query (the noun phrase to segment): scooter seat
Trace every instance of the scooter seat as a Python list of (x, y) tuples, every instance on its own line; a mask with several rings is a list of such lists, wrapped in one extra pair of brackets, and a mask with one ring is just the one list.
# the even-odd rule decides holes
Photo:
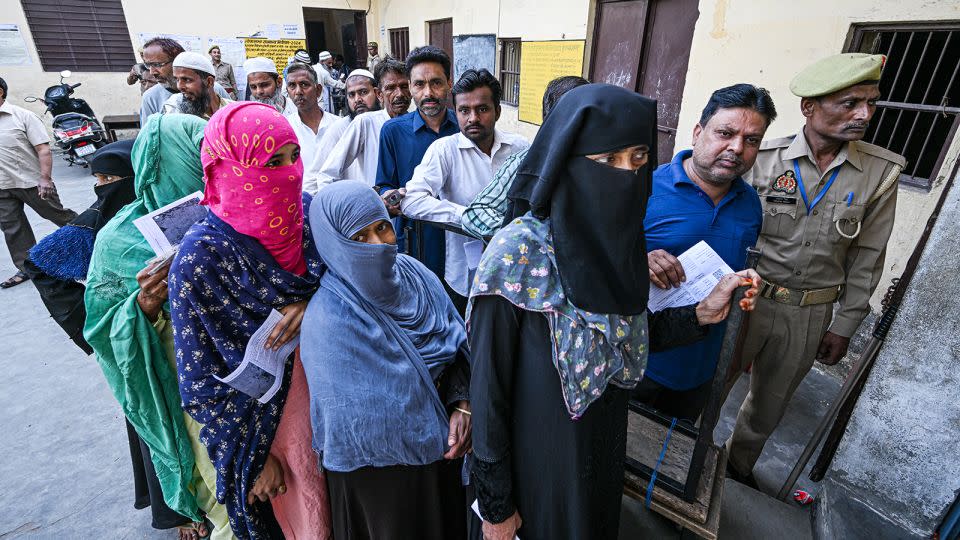
[(56, 116), (53, 120), (53, 125), (59, 127), (71, 127), (80, 125), (84, 122), (97, 123), (89, 116), (77, 113), (64, 113)]

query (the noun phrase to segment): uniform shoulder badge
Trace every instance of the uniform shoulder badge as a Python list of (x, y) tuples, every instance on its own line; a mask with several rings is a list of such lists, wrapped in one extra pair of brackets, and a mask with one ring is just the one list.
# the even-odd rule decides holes
[(793, 171), (787, 170), (773, 181), (771, 185), (772, 190), (788, 194), (794, 194), (797, 190), (797, 180)]

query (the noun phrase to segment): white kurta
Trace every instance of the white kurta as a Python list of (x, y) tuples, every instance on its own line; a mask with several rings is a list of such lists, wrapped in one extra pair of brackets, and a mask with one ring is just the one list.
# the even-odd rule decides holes
[(375, 186), (379, 153), (379, 141), (381, 128), (391, 118), (385, 109), (359, 115), (349, 125), (320, 168), (318, 176), (318, 188), (338, 180), (348, 179), (360, 181), (371, 186)]

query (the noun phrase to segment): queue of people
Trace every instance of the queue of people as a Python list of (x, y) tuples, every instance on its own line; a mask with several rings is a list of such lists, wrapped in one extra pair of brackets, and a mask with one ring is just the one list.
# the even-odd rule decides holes
[[(142, 484), (136, 505), (150, 505), (155, 528), (178, 528), (180, 538), (306, 538), (549, 539), (618, 538), (626, 445), (627, 401), (637, 399), (683, 421), (697, 422), (712, 381), (732, 296), (746, 287), (740, 309), (752, 312), (735, 378), (752, 362), (751, 386), (730, 442), (730, 476), (754, 486), (751, 470), (797, 385), (815, 360), (834, 364), (841, 358), (878, 282), (904, 158), (860, 141), (876, 105), (882, 56), (847, 54), (823, 59), (799, 74), (792, 85), (807, 124), (795, 137), (763, 141), (778, 112), (766, 90), (747, 83), (714, 91), (693, 131), (692, 147), (657, 167), (657, 103), (631, 91), (569, 75), (550, 82), (543, 96), (543, 124), (533, 142), (499, 129), (501, 85), (488, 70), (470, 70), (453, 82), (449, 56), (433, 46), (418, 47), (401, 63), (370, 48), (369, 67), (334, 80), (329, 52), (317, 66), (295, 61), (282, 72), (268, 58), (251, 58), (244, 66), (253, 101), (234, 102), (221, 90), (236, 91), (231, 70), (159, 37), (143, 47), (144, 66), (158, 83), (144, 92), (139, 136), (101, 148), (90, 162), (98, 181), (96, 204), (35, 247), (23, 264), (55, 319), (85, 352), (93, 353), (127, 419), (132, 461)], [(677, 287), (687, 279), (678, 255), (703, 240), (733, 269), (698, 303), (650, 312), (650, 289)], [(208, 213), (185, 233), (174, 258), (157, 261), (133, 221), (198, 190)], [(263, 346), (275, 351), (295, 341), (300, 344), (283, 365), (277, 393), (263, 403), (227, 376), (242, 365), (253, 335), (270, 317), (279, 317)], [(339, 119), (323, 107), (324, 84), (345, 89), (349, 114)], [(756, 244), (765, 252), (759, 269), (745, 269), (745, 248)], [(424, 221), (462, 227), (464, 234), (419, 225)], [(5, 196), (11, 173), (0, 170), (0, 195)], [(63, 240), (80, 234), (88, 243)]]

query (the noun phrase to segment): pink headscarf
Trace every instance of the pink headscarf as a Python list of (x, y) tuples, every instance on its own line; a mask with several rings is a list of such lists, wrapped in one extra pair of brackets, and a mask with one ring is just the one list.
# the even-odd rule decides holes
[(303, 249), (302, 159), (289, 166), (268, 167), (264, 166), (278, 149), (288, 143), (299, 143), (295, 132), (286, 119), (271, 107), (259, 103), (243, 102), (229, 105), (217, 111), (210, 119), (205, 129), (201, 155), (206, 183), (203, 204), (238, 232), (252, 237), (259, 241), (285, 270), (301, 276), (306, 270)]

